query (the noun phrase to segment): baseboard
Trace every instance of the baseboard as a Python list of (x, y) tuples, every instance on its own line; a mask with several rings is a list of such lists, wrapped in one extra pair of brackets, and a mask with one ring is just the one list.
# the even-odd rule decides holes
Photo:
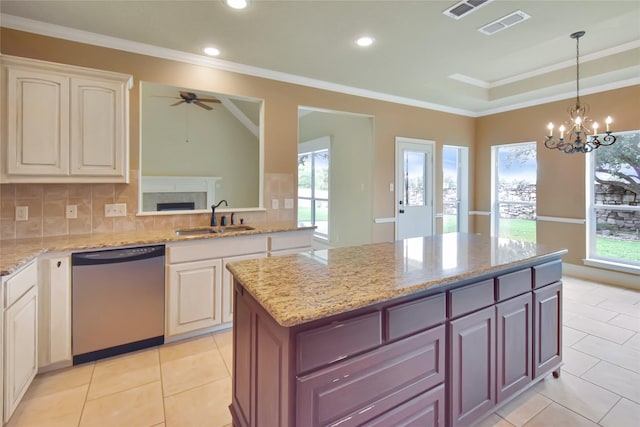
[(640, 279), (638, 275), (623, 273), (591, 267), (577, 265), (573, 264), (563, 263), (563, 274), (569, 276), (592, 281), (618, 286), (635, 290), (640, 290)]

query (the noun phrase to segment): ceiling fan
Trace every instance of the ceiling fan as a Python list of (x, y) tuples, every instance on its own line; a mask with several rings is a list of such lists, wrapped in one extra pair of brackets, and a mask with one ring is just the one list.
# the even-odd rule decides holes
[(199, 98), (196, 93), (181, 91), (179, 92), (181, 100), (171, 105), (171, 106), (175, 106), (179, 105), (183, 103), (192, 104), (198, 105), (198, 106), (207, 110), (212, 110), (213, 108), (203, 103), (205, 102), (212, 103), (221, 103), (221, 101), (217, 99), (211, 98)]

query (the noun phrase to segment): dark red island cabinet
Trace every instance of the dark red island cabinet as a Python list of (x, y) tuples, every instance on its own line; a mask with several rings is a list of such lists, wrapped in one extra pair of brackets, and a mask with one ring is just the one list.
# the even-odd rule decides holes
[(561, 364), (561, 263), (560, 259), (493, 275), (389, 301), (354, 311), (291, 327), (282, 327), (256, 302), (239, 281), (235, 280), (233, 385), (231, 410), (234, 426), (252, 427), (293, 426), (303, 427), (326, 426), (471, 426), (552, 371), (557, 374)]

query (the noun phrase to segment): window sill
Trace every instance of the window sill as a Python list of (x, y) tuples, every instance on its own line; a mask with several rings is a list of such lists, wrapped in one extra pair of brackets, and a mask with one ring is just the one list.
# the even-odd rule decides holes
[(583, 262), (586, 266), (601, 268), (625, 273), (636, 274), (640, 274), (640, 266), (609, 261), (594, 259), (584, 259)]

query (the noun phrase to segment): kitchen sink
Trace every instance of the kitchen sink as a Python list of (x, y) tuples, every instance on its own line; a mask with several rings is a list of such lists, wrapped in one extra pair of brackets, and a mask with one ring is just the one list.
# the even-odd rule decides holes
[(228, 226), (221, 226), (218, 230), (218, 232), (229, 232), (242, 231), (246, 231), (255, 230), (255, 228), (250, 226), (244, 225), (230, 225)]
[(253, 227), (241, 224), (242, 225), (234, 225), (215, 227), (207, 227), (189, 228), (179, 229), (175, 231), (176, 235), (186, 236), (207, 234), (224, 233), (255, 230), (255, 228)]
[(193, 228), (179, 229), (175, 231), (176, 235), (188, 236), (189, 235), (212, 234), (217, 233), (220, 231), (218, 229), (211, 227), (202, 227), (198, 228)]

